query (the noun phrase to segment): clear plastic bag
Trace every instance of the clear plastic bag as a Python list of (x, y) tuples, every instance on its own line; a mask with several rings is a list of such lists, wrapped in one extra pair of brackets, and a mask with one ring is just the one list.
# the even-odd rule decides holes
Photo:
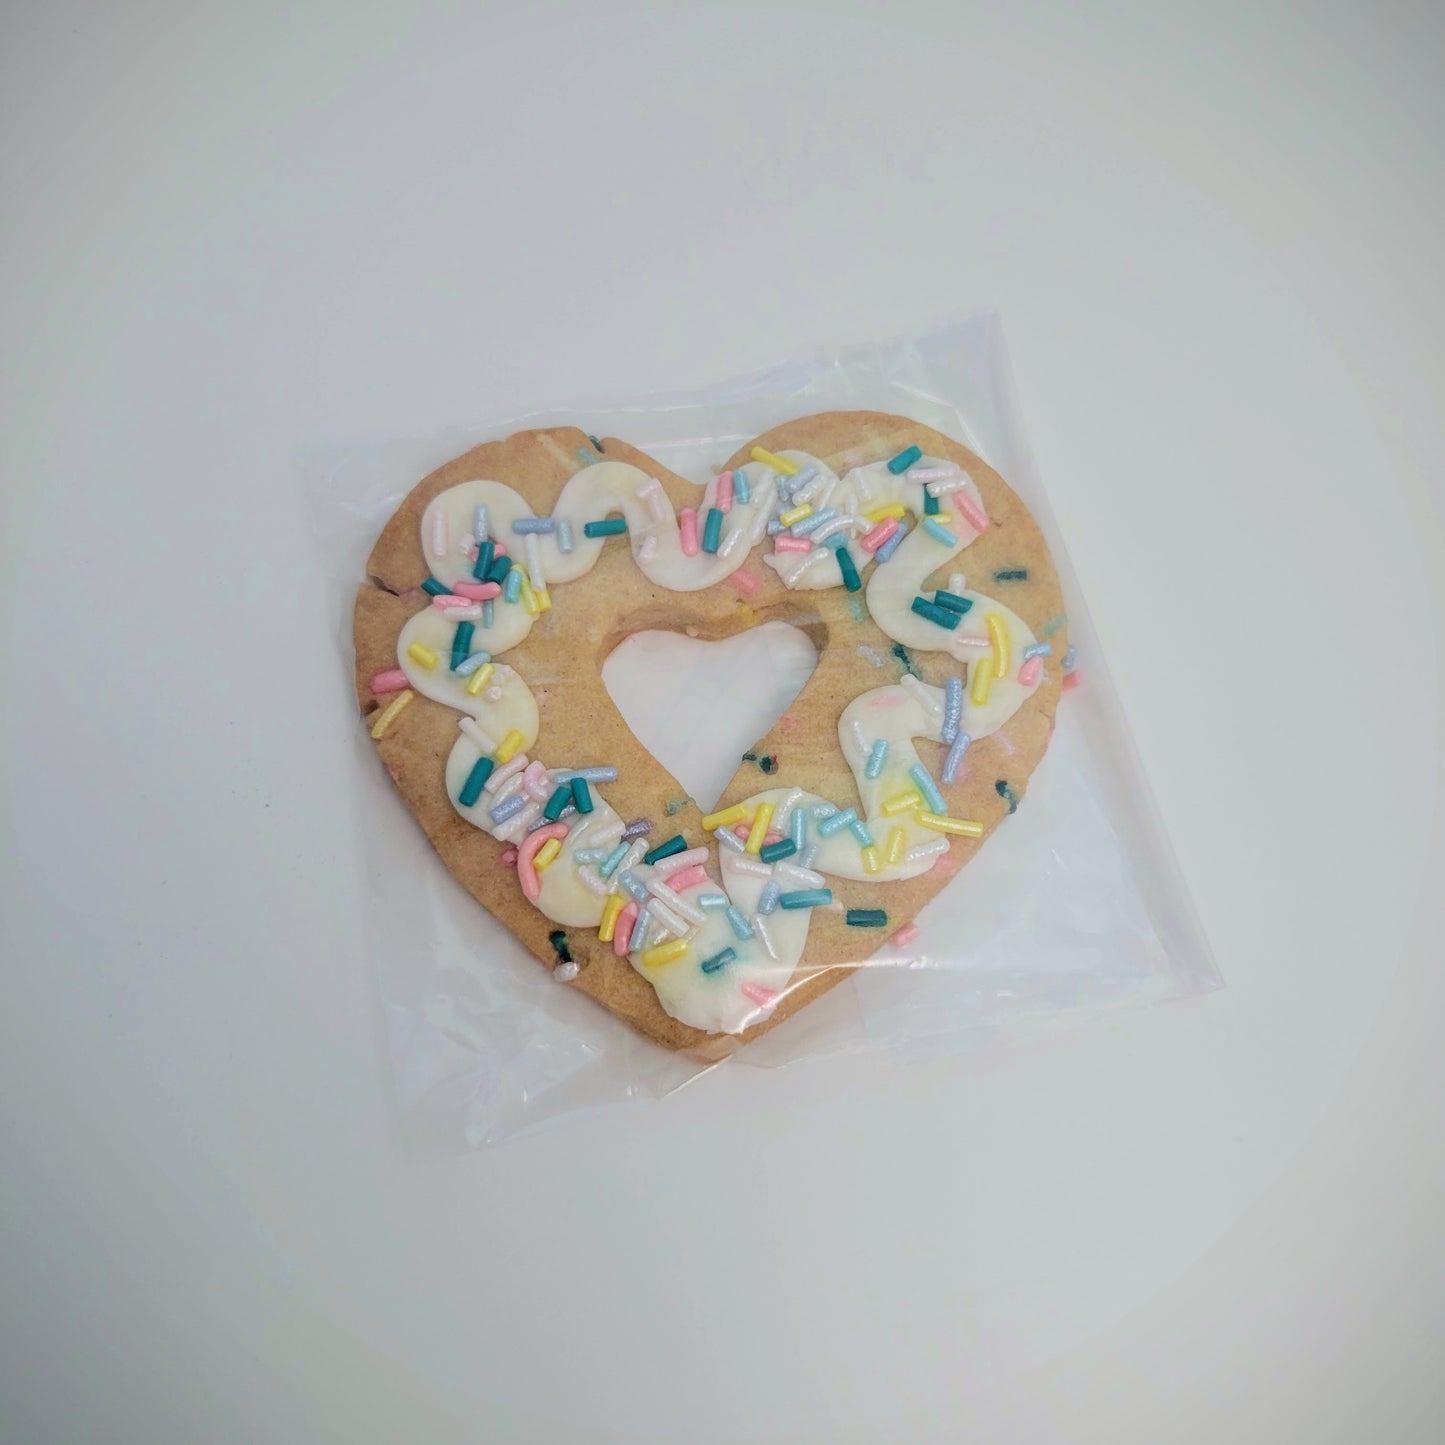
[[(321, 471), (310, 492), (319, 561), (337, 605), (339, 724), (355, 736), (358, 865), (366, 870), (373, 961), (402, 1127), (409, 1137), (445, 1145), (487, 1143), (576, 1110), (664, 1094), (710, 1067), (650, 1042), (582, 994), (559, 984), (453, 880), (393, 790), (356, 715), (352, 691), (351, 598), (376, 535), (414, 484), (434, 467), (484, 440), (528, 428), (567, 425), (624, 439), (680, 475), (702, 482), (746, 441), (785, 421), (825, 411), (867, 409), (903, 414), (960, 441), (989, 462), (1023, 499), (1044, 533), (1059, 573), (1082, 684), (1061, 698), (1057, 731), (1020, 808), (967, 866), (967, 886), (947, 886), (923, 909), (917, 945), (883, 951), (848, 979), (733, 1055), (730, 1062), (772, 1066), (843, 1052), (884, 1048), (904, 1055), (961, 1049), (1007, 1024), (1195, 995), (1222, 983), (1159, 820), (1023, 433), (998, 321), (982, 314), (901, 340), (797, 360), (702, 391), (618, 406), (580, 405), (499, 420), (444, 436), (355, 448)], [(678, 669), (694, 665), (675, 638), (652, 632), (622, 644), (607, 668), (629, 666), (629, 719), (676, 705)], [(810, 669), (810, 658), (781, 649), (770, 695), (756, 698), (759, 727), (777, 715)], [(704, 799), (727, 779), (704, 772), (680, 780)], [(705, 708), (687, 720), (705, 754), (710, 719)]]

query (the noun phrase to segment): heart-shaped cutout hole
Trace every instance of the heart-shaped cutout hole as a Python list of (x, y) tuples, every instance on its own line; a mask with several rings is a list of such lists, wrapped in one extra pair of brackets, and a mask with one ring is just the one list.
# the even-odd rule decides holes
[(787, 711), (817, 666), (818, 653), (804, 631), (783, 622), (769, 622), (723, 640), (705, 641), (674, 632), (643, 631), (626, 638), (605, 660), (601, 678), (618, 709), (636, 738), (677, 780), (703, 811), (711, 810), (735, 774), (741, 755)]

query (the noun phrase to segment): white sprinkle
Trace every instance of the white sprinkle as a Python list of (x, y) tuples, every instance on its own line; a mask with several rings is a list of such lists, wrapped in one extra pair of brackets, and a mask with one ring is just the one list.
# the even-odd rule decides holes
[(579, 966), (575, 961), (559, 963), (553, 970), (553, 978), (557, 981), (564, 983), (570, 982), (577, 977), (580, 970)]
[(796, 865), (790, 861), (784, 860), (774, 865), (779, 882), (785, 881), (798, 888), (816, 888), (823, 887), (826, 881), (822, 875), (808, 868)]
[(940, 854), (948, 851), (950, 845), (948, 838), (941, 838), (917, 845), (906, 852), (904, 856), (904, 863), (912, 864), (936, 857)]
[(640, 564), (650, 561), (657, 551), (657, 538), (653, 535), (649, 534), (642, 539), (637, 551), (637, 559)]
[[(475, 744), (482, 754), (491, 754), (495, 752), (497, 745), (495, 741), (473, 718), (463, 716), (458, 723), (459, 729)], [(495, 774), (487, 780), (490, 784)]]
[(944, 708), (939, 690), (924, 683), (911, 673), (905, 673), (899, 682), (933, 719), (942, 719)]
[(668, 878), (672, 873), (699, 863), (706, 863), (708, 856), (708, 848), (698, 847), (659, 860), (653, 867), (655, 875), (660, 878)]
[(431, 526), (431, 553), (434, 558), (440, 559), (445, 557), (448, 545), (448, 520), (444, 507), (434, 505)]
[(698, 924), (705, 922), (705, 914), (693, 904), (670, 889), (664, 879), (653, 876), (645, 881), (646, 889), (661, 903), (654, 903), (654, 912), (661, 908), (671, 908), (684, 918), (693, 923)]
[(540, 537), (534, 533), (529, 533), (524, 536), (523, 546), (527, 564), (528, 580), (534, 591), (546, 590), (546, 578), (541, 558)]
[(595, 869), (588, 865), (580, 865), (575, 869), (579, 881), (587, 890), (597, 896), (604, 897), (611, 891), (608, 882), (602, 879)]
[(947, 590), (957, 596), (962, 596), (966, 589), (966, 576), (961, 572), (953, 572), (949, 577)]
[(770, 932), (770, 927), (761, 915), (755, 914), (749, 919), (757, 937), (761, 940), (766, 951), (773, 960), (777, 961), (779, 957), (776, 946)]

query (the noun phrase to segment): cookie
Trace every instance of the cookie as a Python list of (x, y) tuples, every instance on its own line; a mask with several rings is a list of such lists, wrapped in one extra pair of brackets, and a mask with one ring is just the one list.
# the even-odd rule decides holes
[[(840, 411), (793, 420), (750, 442), (702, 489), (617, 438), (597, 441), (570, 427), (529, 431), (477, 446), (415, 486), (378, 537), (354, 609), (357, 701), (383, 763), (440, 857), (464, 888), (558, 976), (664, 1047), (715, 1060), (798, 1011), (891, 941), (911, 943), (914, 917), (1017, 807), (1051, 735), (1067, 638), (1059, 583), (1040, 530), (1018, 497), (979, 456), (904, 416)], [(600, 680), (602, 661), (628, 635), (653, 628), (718, 640), (774, 619), (800, 627), (818, 651), (818, 665), (784, 718), (748, 752), (715, 809), (665, 810), (684, 790), (634, 737)]]

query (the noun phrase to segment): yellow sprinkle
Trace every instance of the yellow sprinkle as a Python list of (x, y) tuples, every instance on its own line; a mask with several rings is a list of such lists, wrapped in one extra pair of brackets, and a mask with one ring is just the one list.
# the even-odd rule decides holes
[(614, 939), (616, 921), (624, 906), (624, 901), (621, 895), (613, 894), (608, 897), (603, 913), (598, 934), (600, 942), (610, 942)]
[(375, 739), (380, 739), (386, 732), (394, 720), (411, 701), (415, 694), (408, 689), (397, 694), (376, 719), (371, 728), (371, 736)]
[(517, 571), (520, 575), (520, 599), (527, 613), (531, 616), (535, 617), (539, 615), (542, 609), (537, 599), (537, 594), (532, 588), (524, 568), (517, 567)]
[(561, 850), (561, 842), (556, 838), (551, 838), (538, 850), (533, 860), (533, 867), (539, 872), (545, 870), (556, 858)]
[(701, 824), (703, 829), (711, 831), (719, 827), (730, 827), (739, 822), (745, 821), (749, 815), (745, 805), (739, 804), (703, 817)]
[(875, 524), (889, 518), (901, 520), (905, 518), (907, 514), (906, 509), (902, 503), (893, 503), (884, 505), (879, 505), (864, 511), (863, 515), (869, 521)]
[(413, 641), (407, 649), (407, 655), (421, 667), (427, 670), (434, 670), (439, 660), (437, 653), (419, 642)]
[(524, 744), (525, 739), (522, 733), (515, 729), (511, 729), (504, 736), (494, 755), (497, 763), (505, 763), (511, 759)]
[(464, 689), (467, 694), (473, 696), (478, 696), (485, 687), (495, 671), (495, 664), (488, 662), (479, 667), (467, 678)]
[(533, 592), (538, 605), (539, 612), (545, 612), (551, 609), (552, 604), (547, 589), (538, 589)]
[(920, 811), (917, 815), (917, 821), (923, 826), (939, 832), (978, 838), (983, 835), (983, 825), (977, 822), (939, 815), (926, 811)]
[(988, 614), (985, 620), (992, 647), (994, 676), (998, 678), (1007, 677), (1010, 671), (1010, 648), (1007, 628), (1001, 615), (995, 612)]
[(883, 865), (883, 860), (876, 845), (872, 845), (862, 850), (862, 860), (865, 871), (870, 874), (876, 874), (882, 871)]
[(901, 827), (894, 827), (890, 832), (888, 841), (886, 858), (889, 865), (896, 865), (902, 863), (905, 850), (905, 830)]
[(992, 657), (980, 659), (973, 667), (970, 692), (970, 700), (976, 706), (981, 706), (987, 703), (989, 697), (994, 674), (994, 661)]
[(645, 967), (657, 967), (674, 962), (687, 953), (689, 946), (687, 939), (675, 939), (668, 942), (656, 945), (643, 951), (640, 956), (641, 961)]
[(789, 527), (811, 515), (813, 511), (811, 504), (803, 503), (780, 514), (779, 521), (785, 527)]
[(915, 790), (908, 790), (883, 801), (882, 810), (885, 815), (891, 816), (908, 811), (921, 805), (923, 800), (920, 794)]
[(750, 453), (752, 459), (769, 467), (780, 474), (789, 476), (797, 474), (800, 470), (799, 465), (785, 459), (759, 446), (754, 446)]
[(755, 812), (746, 846), (746, 851), (755, 855), (760, 851), (769, 828), (774, 811), (774, 804), (764, 802), (759, 804)]

